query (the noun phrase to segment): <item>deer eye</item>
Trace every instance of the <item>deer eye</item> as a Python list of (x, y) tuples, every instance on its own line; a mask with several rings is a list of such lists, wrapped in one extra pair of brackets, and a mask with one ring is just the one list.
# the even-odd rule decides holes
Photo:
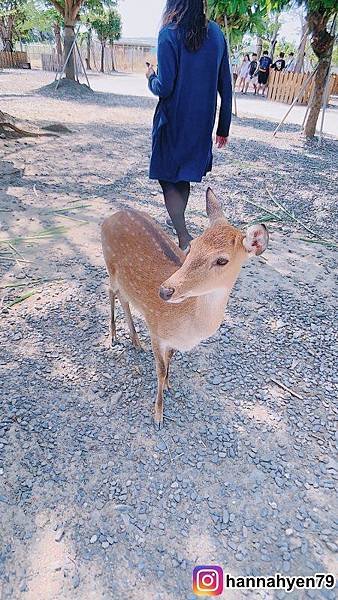
[(221, 266), (226, 266), (224, 265), (228, 264), (229, 260), (228, 259), (224, 257), (221, 257), (216, 260), (216, 265)]

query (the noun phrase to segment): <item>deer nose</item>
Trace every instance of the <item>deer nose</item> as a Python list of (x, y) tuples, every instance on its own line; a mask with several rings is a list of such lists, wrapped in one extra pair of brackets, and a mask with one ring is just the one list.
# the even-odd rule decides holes
[(173, 295), (175, 291), (175, 289), (173, 288), (167, 288), (163, 286), (160, 286), (159, 292), (160, 298), (166, 301), (170, 299)]

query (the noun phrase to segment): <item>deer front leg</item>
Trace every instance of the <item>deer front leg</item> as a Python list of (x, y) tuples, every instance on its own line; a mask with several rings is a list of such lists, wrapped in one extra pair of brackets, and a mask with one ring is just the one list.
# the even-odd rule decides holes
[(167, 366), (167, 371), (164, 384), (164, 390), (168, 390), (170, 389), (169, 378), (169, 372), (170, 362), (174, 354), (174, 350), (172, 349), (168, 349), (165, 354), (165, 358)]
[(152, 345), (156, 366), (158, 387), (157, 391), (157, 395), (155, 403), (155, 407), (154, 420), (159, 429), (163, 426), (163, 392), (165, 388), (165, 383), (167, 378), (169, 362), (168, 357), (168, 351), (162, 349), (161, 345), (157, 339), (152, 338)]
[(142, 350), (142, 346), (139, 339), (136, 331), (131, 313), (129, 304), (119, 291), (117, 295), (120, 302), (125, 315), (133, 344), (135, 348)]

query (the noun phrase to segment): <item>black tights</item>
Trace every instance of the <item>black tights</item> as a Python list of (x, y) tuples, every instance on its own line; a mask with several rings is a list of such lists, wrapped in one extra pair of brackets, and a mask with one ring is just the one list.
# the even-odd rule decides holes
[(178, 236), (180, 248), (184, 248), (188, 245), (192, 238), (187, 230), (185, 219), (185, 213), (190, 193), (190, 182), (181, 181), (176, 183), (172, 183), (161, 180), (159, 182), (162, 188), (164, 196), (166, 208), (171, 219)]

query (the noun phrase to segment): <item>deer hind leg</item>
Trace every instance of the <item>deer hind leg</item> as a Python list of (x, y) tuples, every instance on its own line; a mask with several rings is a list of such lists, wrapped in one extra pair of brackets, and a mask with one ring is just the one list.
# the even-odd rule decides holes
[(157, 391), (157, 395), (155, 403), (155, 407), (154, 420), (159, 429), (163, 426), (163, 392), (166, 388), (166, 383), (168, 375), (170, 355), (172, 351), (170, 350), (163, 350), (158, 340), (153, 338), (152, 339), (152, 345), (156, 366), (158, 387)]
[(170, 362), (173, 356), (175, 351), (172, 349), (167, 349), (165, 353), (165, 358), (167, 366), (167, 370), (165, 379), (164, 384), (164, 390), (168, 390), (170, 389), (169, 378), (169, 374)]
[(142, 349), (142, 348), (138, 335), (136, 331), (131, 313), (129, 304), (124, 298), (121, 294), (122, 293), (118, 292), (117, 296), (120, 302), (125, 315), (134, 347), (138, 349)]
[(111, 336), (111, 344), (113, 345), (115, 340), (117, 339), (116, 331), (115, 314), (115, 304), (116, 292), (111, 288), (109, 288), (109, 294), (111, 310), (110, 328)]

